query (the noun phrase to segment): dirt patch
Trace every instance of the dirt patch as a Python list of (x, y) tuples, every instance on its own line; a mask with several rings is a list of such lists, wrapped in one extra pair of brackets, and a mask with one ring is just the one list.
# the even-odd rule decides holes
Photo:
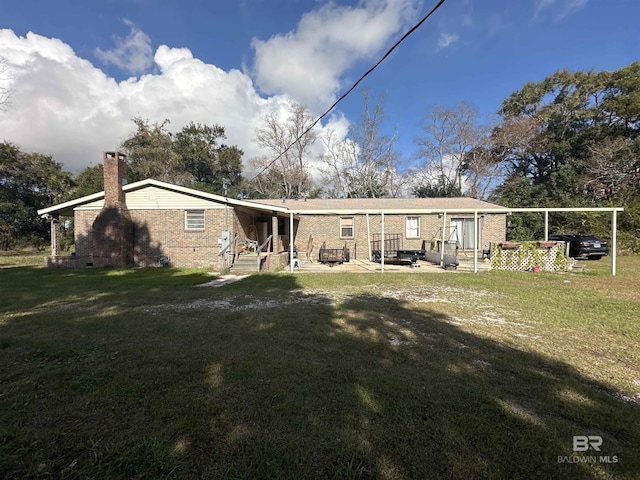
[(278, 308), (285, 306), (297, 304), (329, 304), (330, 302), (325, 298), (320, 297), (299, 292), (294, 292), (287, 297), (278, 299), (258, 297), (251, 295), (230, 295), (224, 299), (214, 300), (197, 299), (189, 302), (151, 305), (142, 306), (137, 308), (138, 311), (143, 311), (147, 313), (156, 314), (164, 312), (181, 312), (191, 310), (208, 310), (217, 311), (221, 310), (232, 311), (259, 310)]
[[(154, 315), (164, 312), (182, 312), (192, 310), (227, 311), (265, 310), (294, 305), (325, 305), (335, 307), (349, 306), (353, 302), (361, 303), (376, 302), (387, 299), (391, 302), (413, 304), (448, 304), (462, 306), (467, 314), (463, 316), (449, 316), (449, 322), (459, 326), (477, 324), (500, 328), (514, 328), (519, 330), (530, 326), (515, 320), (517, 313), (497, 311), (491, 304), (490, 300), (492, 293), (481, 290), (473, 290), (446, 286), (436, 287), (431, 286), (407, 288), (402, 287), (390, 288), (373, 284), (364, 287), (352, 288), (347, 287), (343, 290), (303, 289), (292, 290), (284, 296), (275, 298), (244, 294), (230, 295), (217, 300), (199, 299), (182, 303), (171, 303), (141, 306), (136, 309)], [(395, 318), (389, 321), (414, 329), (420, 334), (420, 328), (414, 321), (404, 318)]]

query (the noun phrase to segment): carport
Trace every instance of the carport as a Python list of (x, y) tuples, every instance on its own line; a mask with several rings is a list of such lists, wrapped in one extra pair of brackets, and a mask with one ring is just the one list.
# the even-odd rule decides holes
[[(478, 274), (479, 268), (478, 259), (480, 251), (478, 239), (478, 222), (482, 215), (491, 213), (508, 214), (521, 212), (544, 213), (544, 240), (548, 240), (549, 232), (549, 213), (556, 212), (599, 212), (611, 214), (611, 246), (610, 250), (611, 262), (611, 275), (616, 276), (617, 246), (617, 213), (625, 210), (621, 207), (578, 207), (556, 208), (515, 208), (499, 207), (501, 208), (467, 209), (405, 209), (399, 210), (395, 209), (377, 210), (335, 210), (324, 213), (335, 215), (347, 215), (356, 213), (370, 215), (379, 215), (381, 219), (382, 238), (384, 238), (385, 221), (385, 215), (401, 214), (406, 215), (425, 215), (436, 214), (442, 218), (442, 241), (444, 245), (447, 217), (453, 214), (464, 214), (473, 215), (473, 234), (474, 238), (473, 261), (473, 272)], [(290, 231), (293, 232), (294, 216), (300, 216), (310, 212), (302, 211), (289, 210)], [(290, 234), (289, 243), (289, 250), (290, 258), (293, 258), (294, 246), (294, 237)], [(381, 272), (385, 273), (384, 250), (384, 241), (382, 244)], [(290, 262), (290, 272), (293, 272), (294, 265)]]

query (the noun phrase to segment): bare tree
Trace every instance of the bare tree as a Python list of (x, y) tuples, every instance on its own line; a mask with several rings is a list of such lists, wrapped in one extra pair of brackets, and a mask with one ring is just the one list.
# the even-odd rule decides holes
[(423, 160), (420, 167), (424, 182), (430, 187), (437, 185), (437, 191), (442, 191), (449, 195), (462, 195), (465, 190), (464, 172), (469, 152), (483, 144), (487, 134), (487, 130), (478, 124), (478, 113), (476, 107), (465, 102), (460, 102), (453, 109), (440, 105), (432, 108), (421, 124), (423, 135), (415, 140), (419, 148), (418, 156)]
[(308, 194), (313, 187), (312, 178), (308, 170), (308, 166), (311, 159), (311, 148), (317, 139), (317, 134), (312, 130), (303, 135), (306, 130), (314, 121), (306, 106), (294, 103), (290, 108), (288, 117), (283, 121), (276, 112), (271, 112), (263, 117), (261, 126), (256, 130), (256, 140), (259, 145), (267, 149), (271, 155), (252, 159), (251, 164), (261, 172), (256, 179), (253, 186), (258, 194), (270, 197), (283, 196), (287, 198), (293, 198)]
[(360, 198), (393, 196), (398, 195), (401, 189), (401, 177), (398, 173), (397, 168), (399, 157), (394, 148), (398, 137), (395, 131), (391, 136), (381, 134), (382, 124), (384, 120), (383, 98), (379, 97), (375, 106), (371, 106), (368, 91), (362, 91), (364, 105), (360, 122), (351, 126), (348, 137), (342, 141), (331, 130), (323, 139), (327, 153), (323, 156), (325, 180), (329, 187), (327, 192), (330, 196)]
[(504, 181), (507, 172), (504, 165), (503, 158), (500, 154), (499, 150), (494, 149), (492, 145), (487, 143), (476, 146), (466, 153), (463, 168), (463, 172), (465, 179), (466, 193), (469, 197), (479, 199), (486, 199), (491, 191), (498, 185)]
[(8, 107), (10, 98), (13, 93), (13, 89), (8, 86), (2, 86), (3, 81), (7, 81), (7, 84), (10, 78), (6, 61), (4, 58), (0, 57), (0, 110), (6, 110)]
[(584, 195), (591, 198), (627, 200), (636, 195), (635, 186), (640, 185), (640, 162), (632, 150), (630, 142), (621, 137), (616, 137), (612, 139), (605, 139), (597, 143), (590, 145), (586, 163), (585, 173), (581, 178), (580, 182)]
[(350, 171), (353, 167), (352, 163), (357, 157), (357, 145), (352, 140), (340, 138), (335, 130), (331, 129), (327, 129), (321, 140), (325, 147), (325, 153), (322, 158), (323, 164), (320, 168), (323, 175), (324, 194), (332, 198), (344, 198), (348, 196), (347, 179), (345, 172)]

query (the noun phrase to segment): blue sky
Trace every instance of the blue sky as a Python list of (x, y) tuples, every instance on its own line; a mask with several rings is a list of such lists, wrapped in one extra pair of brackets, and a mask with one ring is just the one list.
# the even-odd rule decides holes
[[(137, 115), (156, 121), (169, 118), (175, 131), (190, 120), (225, 125), (230, 143), (238, 144), (249, 157), (261, 154), (253, 133), (262, 114), (294, 102), (307, 103), (315, 114), (321, 113), (437, 2), (424, 0), (301, 1), (291, 0), (239, 0), (234, 2), (126, 0), (85, 1), (81, 0), (0, 0), (0, 55), (6, 64), (0, 82), (14, 90), (9, 109), (0, 113), (0, 140), (12, 141), (26, 150), (51, 154), (73, 172), (100, 161), (104, 150), (113, 149), (134, 128), (130, 119)], [(502, 100), (529, 81), (538, 81), (558, 70), (614, 70), (639, 59), (640, 3), (634, 0), (449, 0), (362, 84), (374, 95), (385, 94), (386, 129), (396, 128), (400, 136), (398, 148), (411, 164), (418, 124), (432, 106), (466, 101), (476, 105), (487, 119), (499, 109)], [(355, 90), (322, 127), (344, 133), (348, 123), (357, 121), (362, 104), (361, 95)]]

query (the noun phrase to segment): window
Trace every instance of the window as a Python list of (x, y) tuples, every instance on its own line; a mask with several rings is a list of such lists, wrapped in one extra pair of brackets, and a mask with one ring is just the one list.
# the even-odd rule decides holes
[(340, 238), (354, 238), (354, 217), (340, 217)]
[(407, 216), (406, 219), (406, 238), (420, 238), (420, 217), (416, 216)]
[(185, 230), (205, 230), (205, 214), (204, 210), (193, 210), (191, 211), (185, 211)]

